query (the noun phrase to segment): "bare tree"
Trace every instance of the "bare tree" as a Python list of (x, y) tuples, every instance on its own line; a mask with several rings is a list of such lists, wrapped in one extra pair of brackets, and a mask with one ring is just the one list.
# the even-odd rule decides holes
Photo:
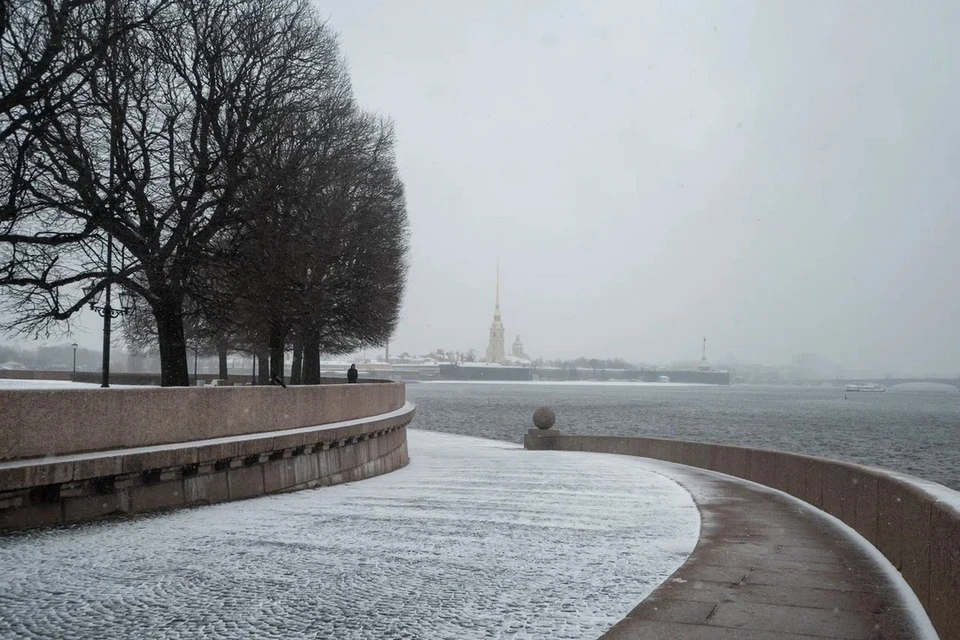
[(254, 183), (258, 193), (245, 199), (251, 209), (235, 238), (234, 281), (235, 332), (269, 353), (270, 376), (282, 376), (285, 351), (294, 346), (293, 382), (319, 383), (319, 353), (342, 353), (382, 343), (395, 327), (404, 284), (407, 231), (403, 191), (394, 163), (391, 125), (359, 112), (345, 93), (337, 93), (326, 102), (321, 117), (298, 122), (287, 138), (270, 147), (258, 161), (265, 175)]
[(149, 22), (168, 0), (152, 0), (132, 2), (128, 0), (4, 0), (0, 5), (0, 163), (0, 221), (12, 215), (30, 178), (28, 158), (35, 144), (35, 134), (45, 128), (54, 117), (70, 107), (69, 101), (105, 63), (112, 46)]
[[(274, 113), (314, 110), (318, 93), (337, 78), (338, 64), (334, 39), (305, 0), (171, 0), (152, 16), (147, 27), (127, 32), (112, 48), (103, 65), (78, 86), (67, 82), (49, 88), (49, 99), (68, 105), (48, 121), (25, 158), (26, 194), (2, 222), (0, 281), (21, 310), (13, 325), (33, 331), (67, 320), (109, 283), (139, 295), (149, 307), (155, 320), (164, 386), (189, 384), (184, 327), (184, 303), (190, 296), (200, 305), (215, 288), (211, 249), (226, 230), (235, 226), (243, 204), (238, 198), (242, 186), (254, 177), (250, 156), (268, 134), (263, 125)], [(115, 244), (127, 259), (120, 269), (105, 269)], [(78, 284), (93, 281), (97, 288), (80, 296)], [(123, 7), (128, 12), (143, 8), (132, 0)], [(18, 156), (5, 148), (4, 158)]]
[(307, 312), (300, 330), (304, 338), (304, 383), (319, 381), (319, 353), (348, 353), (365, 347), (382, 345), (395, 330), (405, 282), (408, 230), (403, 186), (395, 166), (393, 128), (389, 123), (362, 114), (355, 119), (352, 136), (355, 154), (352, 160), (341, 164), (338, 178), (322, 186), (316, 198), (318, 219), (322, 221), (320, 251), (313, 255), (313, 263), (320, 276), (305, 298)]
[(41, 125), (65, 105), (62, 86), (79, 87), (102, 65), (111, 46), (133, 30), (143, 28), (162, 7), (164, 2), (142, 3), (136, 15), (128, 10), (122, 12), (127, 19), (119, 19), (125, 0), (5, 0), (0, 6), (0, 142), (19, 131)]
[[(403, 190), (393, 158), (393, 134), (389, 124), (357, 111), (334, 40), (304, 0), (117, 0), (102, 4), (61, 0), (60, 8), (104, 10), (89, 47), (93, 53), (75, 70), (45, 82), (23, 80), (17, 122), (44, 124), (31, 127), (12, 126), (0, 149), (9, 198), (0, 221), (0, 284), (14, 313), (11, 328), (39, 333), (64, 324), (98, 292), (113, 285), (137, 294), (142, 303), (124, 325), (130, 343), (147, 349), (155, 341), (160, 353), (163, 385), (189, 384), (186, 347), (215, 344), (224, 370), (228, 344), (270, 358), (270, 375), (282, 374), (284, 352), (292, 342), (302, 356), (305, 382), (319, 381), (319, 352), (340, 353), (383, 343), (395, 327), (406, 273), (407, 229)], [(13, 25), (7, 12), (1, 18), (4, 38)]]

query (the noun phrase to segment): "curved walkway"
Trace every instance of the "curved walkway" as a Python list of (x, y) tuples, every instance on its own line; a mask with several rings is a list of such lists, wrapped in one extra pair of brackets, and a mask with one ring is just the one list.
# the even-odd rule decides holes
[(702, 524), (700, 541), (686, 563), (604, 636), (604, 640), (650, 639), (654, 638), (748, 640), (783, 638), (903, 639), (928, 637), (926, 616), (919, 619), (878, 563), (830, 517), (778, 492), (709, 471), (641, 458), (653, 470), (660, 470), (689, 490), (700, 508)]
[(665, 475), (648, 471), (636, 458), (563, 452), (530, 453), (511, 443), (409, 430), (410, 464), (405, 468), (364, 481), (151, 516), (0, 537), (0, 639), (138, 638), (309, 639), (353, 640), (415, 638), (595, 639), (673, 573), (695, 547), (701, 519), (689, 493)]

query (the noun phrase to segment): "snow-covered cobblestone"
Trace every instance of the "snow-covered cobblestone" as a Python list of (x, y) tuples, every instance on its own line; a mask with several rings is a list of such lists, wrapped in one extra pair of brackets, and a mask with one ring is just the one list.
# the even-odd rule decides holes
[(0, 638), (595, 638), (619, 620), (684, 562), (696, 543), (700, 520), (690, 495), (672, 480), (650, 471), (637, 458), (563, 452), (528, 452), (508, 443), (409, 430), (410, 465), (400, 471), (357, 483), (141, 518), (0, 538)]

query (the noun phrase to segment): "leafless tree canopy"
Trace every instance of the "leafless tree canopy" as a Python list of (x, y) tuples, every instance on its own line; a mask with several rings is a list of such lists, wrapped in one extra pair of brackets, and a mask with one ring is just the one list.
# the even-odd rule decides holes
[[(188, 385), (185, 324), (193, 338), (270, 352), (276, 367), (282, 366), (283, 352), (294, 340), (318, 359), (319, 350), (340, 351), (383, 342), (395, 326), (405, 275), (407, 228), (402, 186), (395, 166), (391, 125), (358, 110), (333, 36), (306, 0), (113, 0), (108, 2), (13, 0), (2, 16), (4, 98), (0, 105), (0, 183), (5, 200), (0, 218), (0, 284), (15, 330), (42, 333), (66, 324), (108, 281), (138, 296), (138, 310), (125, 325), (131, 341), (142, 347), (156, 340), (165, 385)], [(104, 258), (108, 245), (116, 257), (108, 270)], [(82, 287), (91, 283), (99, 289), (85, 294)]]

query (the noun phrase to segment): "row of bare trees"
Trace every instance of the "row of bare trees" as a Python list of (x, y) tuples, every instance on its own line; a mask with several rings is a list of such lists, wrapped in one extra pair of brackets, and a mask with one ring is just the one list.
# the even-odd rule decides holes
[(159, 350), (163, 385), (188, 385), (187, 347), (222, 353), (243, 349), (269, 361), (269, 376), (282, 375), (285, 351), (294, 348), (294, 382), (319, 382), (320, 352), (343, 353), (385, 342), (395, 327), (404, 284), (408, 233), (402, 183), (395, 164), (392, 126), (358, 108), (333, 35), (305, 0), (4, 0), (0, 29), (0, 284), (7, 328), (34, 334), (69, 329), (71, 319), (109, 285), (136, 294), (136, 308), (125, 319), (125, 335), (133, 347)]

